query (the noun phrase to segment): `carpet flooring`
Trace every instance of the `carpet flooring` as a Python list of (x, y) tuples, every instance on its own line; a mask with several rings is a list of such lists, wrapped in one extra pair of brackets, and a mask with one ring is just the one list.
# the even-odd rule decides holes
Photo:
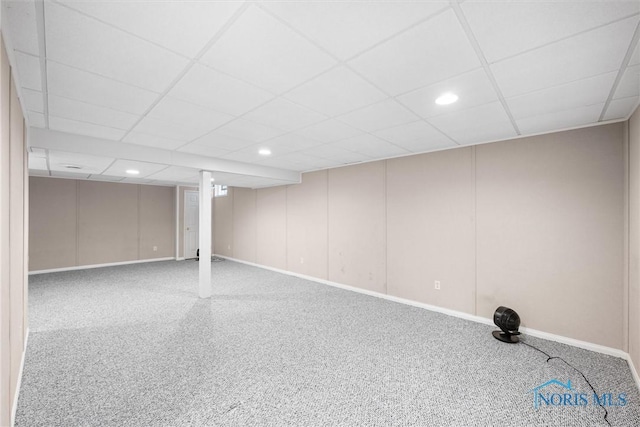
[[(488, 326), (228, 261), (212, 263), (213, 298), (197, 299), (198, 263), (169, 261), (30, 276), (29, 291), (30, 333), (15, 426), (505, 426), (607, 426), (603, 408), (592, 401), (594, 395), (584, 378), (560, 359), (551, 359), (525, 344), (507, 345), (494, 339)], [(608, 410), (608, 422), (613, 426), (640, 426), (640, 396), (625, 360), (523, 335), (522, 339), (552, 356), (559, 356), (583, 372)], [(558, 380), (538, 390), (538, 408), (534, 407), (537, 387), (551, 380)]]

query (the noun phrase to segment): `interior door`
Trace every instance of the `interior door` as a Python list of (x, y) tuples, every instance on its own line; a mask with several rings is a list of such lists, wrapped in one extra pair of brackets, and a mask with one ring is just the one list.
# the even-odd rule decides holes
[(185, 191), (185, 201), (184, 224), (184, 253), (185, 259), (196, 258), (196, 253), (198, 248), (199, 230), (199, 193), (196, 191)]

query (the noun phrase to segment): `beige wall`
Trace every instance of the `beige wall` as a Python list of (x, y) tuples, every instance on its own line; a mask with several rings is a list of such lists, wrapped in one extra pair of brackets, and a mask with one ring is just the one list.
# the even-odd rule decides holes
[(213, 223), (213, 253), (225, 256), (232, 256), (233, 242), (233, 188), (228, 188), (227, 196), (214, 197), (212, 201), (213, 205), (212, 207)]
[[(286, 270), (489, 318), (498, 305), (510, 306), (520, 313), (524, 326), (619, 349), (625, 348), (624, 283), (624, 123), (620, 123), (345, 167), (304, 175), (302, 184), (267, 190), (235, 189), (230, 228), (234, 229), (232, 257), (281, 268), (282, 252), (286, 252)], [(434, 290), (435, 280), (441, 281), (441, 291)], [(273, 258), (261, 260), (271, 249)]]
[(629, 150), (628, 162), (629, 178), (629, 196), (628, 200), (629, 214), (629, 238), (628, 243), (629, 247), (628, 278), (629, 287), (628, 292), (628, 351), (636, 369), (640, 369), (640, 110), (636, 110), (628, 122)]
[(28, 246), (26, 220), (29, 207), (25, 197), (28, 192), (28, 182), (25, 178), (26, 174), (26, 149), (23, 113), (11, 76), (11, 70), (6, 53), (3, 40), (0, 40), (0, 280), (0, 425), (12, 425), (12, 409), (17, 399), (20, 368), (23, 361), (27, 327), (27, 310), (26, 301), (27, 281), (26, 266), (28, 262), (26, 255)]
[[(31, 177), (30, 254), (30, 271), (77, 266), (171, 257), (175, 255), (175, 189), (171, 187), (147, 186), (130, 184)], [(157, 246), (157, 251), (153, 251), (153, 246)]]

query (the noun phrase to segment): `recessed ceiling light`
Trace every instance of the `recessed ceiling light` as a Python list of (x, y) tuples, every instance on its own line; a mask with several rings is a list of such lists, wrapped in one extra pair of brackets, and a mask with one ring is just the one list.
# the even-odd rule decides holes
[(214, 182), (216, 180), (213, 178), (211, 178), (211, 182)]
[(263, 156), (267, 156), (271, 155), (271, 150), (267, 149), (268, 148), (264, 148), (259, 150), (259, 154)]
[(138, 175), (140, 172), (138, 170), (130, 169), (125, 171), (127, 172), (125, 173), (133, 175)]
[(446, 105), (451, 104), (457, 101), (458, 100), (458, 96), (452, 93), (445, 93), (436, 99), (436, 104), (441, 105)]

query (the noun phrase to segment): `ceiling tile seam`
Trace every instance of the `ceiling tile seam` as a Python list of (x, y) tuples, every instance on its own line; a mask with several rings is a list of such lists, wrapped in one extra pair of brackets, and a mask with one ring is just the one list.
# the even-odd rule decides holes
[(509, 55), (491, 62), (491, 64), (495, 64), (512, 59), (518, 56), (526, 54), (532, 52), (536, 50), (545, 48), (557, 43), (559, 43), (584, 34), (600, 29), (609, 25), (617, 23), (635, 16), (640, 16), (640, 11), (620, 18), (618, 18), (609, 22), (598, 25), (560, 38), (531, 48), (526, 49), (517, 53)]
[(195, 58), (189, 60), (189, 61), (182, 71), (177, 74), (175, 78), (171, 81), (165, 89), (147, 109), (142, 115), (137, 122), (136, 121), (120, 140), (121, 141), (128, 136), (131, 132), (159, 103), (191, 69), (198, 61), (243, 14), (248, 9), (248, 3), (241, 5), (227, 21), (212, 37), (194, 57)]
[(98, 22), (111, 28), (115, 30), (123, 33), (135, 38), (143, 41), (181, 57), (183, 59), (191, 60), (192, 58), (182, 53), (173, 50), (163, 45), (151, 40), (145, 38), (113, 24), (80, 10), (79, 10), (68, 4), (62, 3), (57, 0), (48, 0), (52, 3), (65, 8), (85, 17), (94, 21)]
[(116, 130), (121, 131), (126, 131), (126, 129), (113, 126), (109, 125), (105, 125), (100, 123), (96, 123), (91, 121), (85, 120), (80, 120), (75, 118), (60, 116), (62, 115), (53, 114), (49, 113), (49, 117), (62, 119), (65, 120), (69, 120), (75, 122), (87, 124), (95, 126), (98, 126), (103, 128)]
[(423, 85), (417, 87), (397, 94), (392, 97), (400, 102), (402, 101), (396, 99), (404, 96), (414, 92), (428, 88), (434, 86), (442, 84), (448, 81), (454, 80), (463, 76), (471, 73), (478, 70), (483, 69), (482, 64), (476, 67), (445, 78), (440, 80)]
[(522, 135), (517, 124), (501, 90), (491, 70), (488, 62), (466, 18), (462, 9), (456, 0), (451, 0), (451, 5), (455, 13), (458, 20), (467, 36), (468, 40), (472, 46), (478, 58), (484, 69), (486, 74), (496, 93), (500, 102), (512, 125), (517, 135)]
[[(357, 130), (359, 130), (368, 135), (386, 142), (395, 147), (404, 151), (408, 151), (405, 147), (400, 146), (395, 143), (373, 133), (373, 132), (377, 132), (394, 127), (396, 127), (392, 126), (388, 128), (378, 129), (372, 132), (356, 127), (350, 125), (342, 120), (338, 117), (334, 118), (334, 119)], [(353, 137), (348, 137), (334, 142), (340, 142), (351, 138)], [(410, 123), (414, 121), (403, 123), (396, 126), (399, 126)], [(421, 120), (421, 117), (418, 116), (416, 121)], [(367, 107), (362, 107), (365, 108)]]
[(97, 108), (109, 110), (114, 112), (121, 113), (133, 116), (138, 116), (138, 114), (133, 113), (126, 111), (106, 106), (95, 104), (82, 100), (80, 100), (63, 95), (56, 94), (52, 94), (52, 96), (84, 104), (90, 106), (99, 107)]
[(45, 128), (49, 129), (49, 116), (48, 93), (47, 57), (45, 25), (46, 25), (45, 15), (44, 0), (36, 0), (34, 5), (35, 7), (35, 13), (37, 33), (39, 54), (39, 58), (41, 78), (41, 85), (43, 101), (43, 112), (45, 124)]
[(609, 107), (624, 75), (633, 54), (640, 38), (640, 20), (636, 25), (636, 27), (625, 56), (623, 59), (617, 74), (599, 117), (598, 122), (603, 121)]

